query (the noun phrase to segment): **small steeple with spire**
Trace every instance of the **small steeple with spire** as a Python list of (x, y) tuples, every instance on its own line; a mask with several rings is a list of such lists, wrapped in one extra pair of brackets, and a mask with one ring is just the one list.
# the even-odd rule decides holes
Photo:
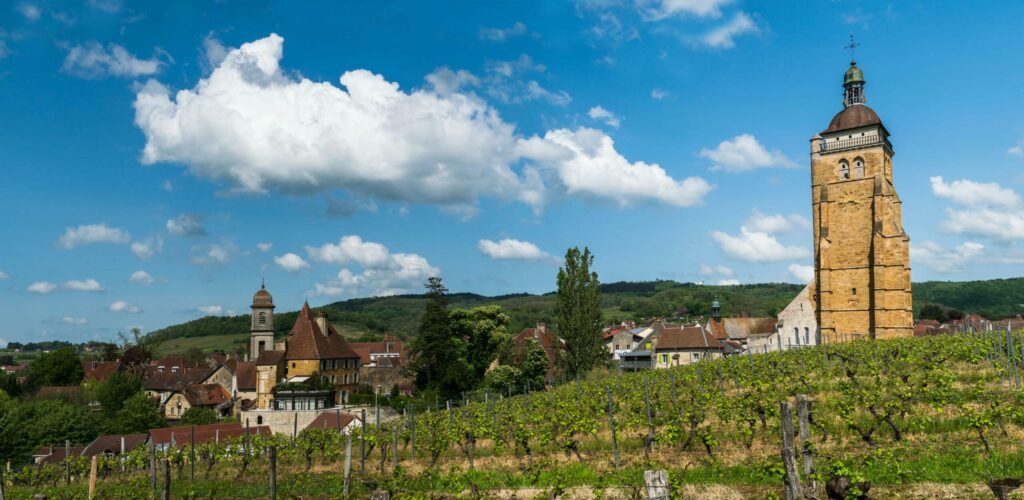
[(719, 301), (715, 295), (711, 304), (711, 316), (713, 320), (717, 322), (721, 321), (721, 306)]
[(855, 42), (854, 36), (851, 32), (850, 37), (850, 43), (845, 47), (851, 50), (851, 59), (850, 66), (844, 76), (844, 107), (848, 107), (856, 104), (864, 104), (866, 100), (864, 89), (865, 82), (862, 71), (857, 65), (854, 55), (855, 48), (861, 44)]

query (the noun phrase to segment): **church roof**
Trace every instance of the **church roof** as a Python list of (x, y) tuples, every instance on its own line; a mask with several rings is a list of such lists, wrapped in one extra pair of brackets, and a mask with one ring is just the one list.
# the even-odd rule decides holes
[(300, 312), (292, 329), (287, 346), (286, 355), (286, 360), (309, 360), (355, 358), (360, 357), (331, 325), (327, 324), (327, 332), (322, 332), (314, 318), (307, 302)]
[(876, 112), (867, 106), (862, 104), (857, 104), (848, 106), (840, 112), (834, 116), (829, 125), (821, 134), (829, 134), (845, 130), (853, 129), (867, 126), (878, 125), (884, 127)]

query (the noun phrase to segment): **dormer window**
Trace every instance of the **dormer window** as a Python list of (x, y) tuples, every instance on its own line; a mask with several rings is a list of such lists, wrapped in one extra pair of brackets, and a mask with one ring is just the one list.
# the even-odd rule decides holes
[(841, 160), (839, 164), (839, 180), (846, 180), (850, 179), (850, 170), (849, 163), (845, 160)]

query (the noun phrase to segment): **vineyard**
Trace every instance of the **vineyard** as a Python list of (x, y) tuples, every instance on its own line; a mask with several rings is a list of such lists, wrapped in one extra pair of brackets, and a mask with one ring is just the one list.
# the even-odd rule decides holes
[[(640, 494), (645, 469), (666, 469), (675, 496), (782, 497), (786, 472), (780, 450), (784, 425), (779, 404), (806, 395), (809, 429), (800, 452), (813, 457), (815, 471), (805, 478), (815, 483), (817, 498), (825, 498), (825, 483), (840, 476), (853, 485), (845, 494), (855, 496), (868, 487), (873, 497), (971, 496), (992, 498), (985, 484), (1004, 479), (1024, 479), (1024, 452), (1019, 445), (1024, 434), (1024, 340), (1021, 333), (991, 332), (874, 342), (866, 341), (705, 361), (683, 367), (632, 374), (601, 372), (545, 390), (524, 389), (518, 394), (476, 393), (461, 401), (439, 402), (345, 436), (331, 429), (309, 429), (296, 436), (245, 436), (233, 440), (160, 450), (141, 447), (122, 457), (99, 458), (97, 495), (110, 498), (154, 498), (163, 481), (161, 464), (167, 459), (173, 497), (250, 497), (270, 494), (269, 468), (274, 467), (276, 495), (293, 497), (343, 496), (366, 497), (372, 489), (386, 490), (397, 498), (533, 496), (632, 497)], [(39, 491), (53, 498), (86, 497), (89, 463), (83, 457), (61, 465), (34, 466), (6, 473), (2, 481), (8, 498), (29, 498)], [(351, 450), (351, 478), (346, 487), (344, 468), (346, 444)]]

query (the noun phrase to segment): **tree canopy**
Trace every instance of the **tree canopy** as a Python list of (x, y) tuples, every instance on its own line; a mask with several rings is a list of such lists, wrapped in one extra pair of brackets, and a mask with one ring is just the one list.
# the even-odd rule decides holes
[(28, 369), (27, 384), (31, 387), (36, 388), (42, 386), (68, 386), (80, 384), (84, 376), (84, 373), (80, 358), (72, 348), (66, 347), (47, 353), (43, 353), (33, 360)]
[(564, 266), (559, 269), (557, 276), (558, 289), (556, 302), (558, 323), (556, 331), (565, 342), (561, 360), (564, 369), (567, 375), (573, 376), (586, 373), (607, 357), (608, 353), (604, 348), (601, 340), (602, 322), (600, 284), (596, 272), (591, 271), (593, 256), (587, 247), (582, 253), (575, 247), (567, 250)]

